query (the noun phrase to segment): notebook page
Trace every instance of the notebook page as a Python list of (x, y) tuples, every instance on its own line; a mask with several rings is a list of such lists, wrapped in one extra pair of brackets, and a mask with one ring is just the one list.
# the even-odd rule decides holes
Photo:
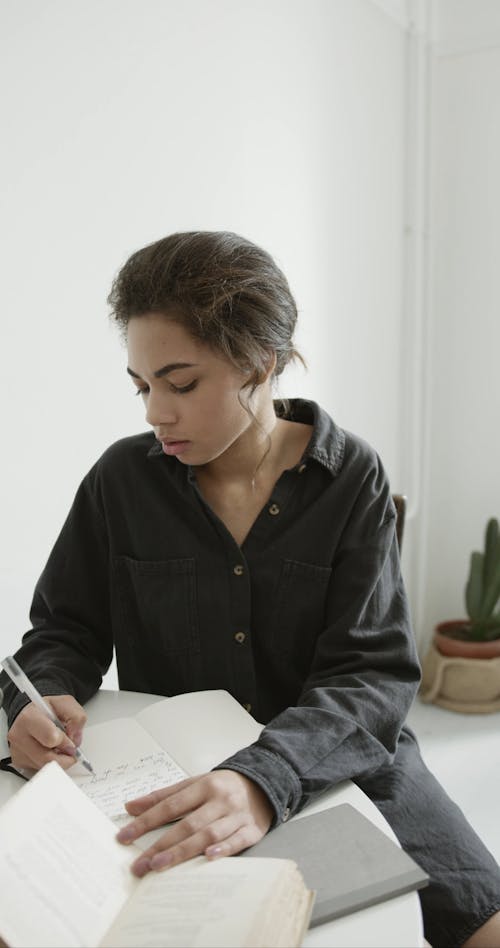
[(115, 719), (109, 722), (88, 727), (84, 733), (84, 750), (96, 772), (90, 775), (81, 764), (77, 764), (70, 770), (70, 775), (79, 788), (119, 827), (131, 820), (124, 807), (125, 802), (148, 793), (155, 789), (171, 785), (188, 776), (167, 752), (157, 744), (134, 718), (126, 719)]
[(136, 718), (160, 745), (166, 749), (183, 769), (193, 775), (206, 772), (237, 751), (257, 740), (263, 726), (256, 722), (230, 694), (222, 689), (182, 694), (154, 703), (138, 713)]

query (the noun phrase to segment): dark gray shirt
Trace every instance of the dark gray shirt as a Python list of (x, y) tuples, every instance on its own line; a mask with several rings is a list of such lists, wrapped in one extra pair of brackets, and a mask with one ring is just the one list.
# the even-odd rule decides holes
[[(120, 688), (166, 695), (205, 689), (225, 688), (266, 727), (258, 741), (221, 764), (253, 778), (273, 802), (277, 822), (296, 812), (318, 793), (343, 779), (367, 776), (392, 760), (420, 675), (401, 573), (395, 531), (395, 512), (388, 481), (378, 456), (364, 441), (339, 428), (317, 404), (299, 399), (290, 401), (286, 418), (314, 425), (312, 437), (299, 464), (281, 475), (241, 548), (197, 490), (195, 471), (163, 453), (152, 432), (123, 439), (110, 446), (84, 479), (35, 591), (30, 617), (33, 625), (15, 657), (43, 694), (71, 693), (83, 704), (96, 692), (115, 651)], [(10, 723), (26, 702), (2, 675)]]

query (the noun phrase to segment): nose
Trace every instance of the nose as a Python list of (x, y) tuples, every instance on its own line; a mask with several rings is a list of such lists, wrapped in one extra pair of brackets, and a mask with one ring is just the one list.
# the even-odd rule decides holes
[(175, 425), (178, 419), (178, 414), (173, 397), (166, 392), (161, 393), (150, 390), (147, 400), (146, 417), (147, 423), (154, 427), (164, 424)]

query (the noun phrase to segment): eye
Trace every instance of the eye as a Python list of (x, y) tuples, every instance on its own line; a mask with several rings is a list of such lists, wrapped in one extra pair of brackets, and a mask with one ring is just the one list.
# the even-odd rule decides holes
[(182, 387), (178, 387), (172, 384), (170, 389), (176, 394), (183, 394), (192, 391), (198, 385), (197, 380), (196, 380)]
[[(194, 380), (187, 385), (183, 386), (176, 386), (172, 383), (169, 384), (170, 391), (174, 394), (182, 394), (187, 393), (195, 389), (198, 383), (198, 380)], [(133, 393), (137, 396), (143, 396), (149, 394), (149, 385), (144, 387), (136, 387), (136, 391)]]

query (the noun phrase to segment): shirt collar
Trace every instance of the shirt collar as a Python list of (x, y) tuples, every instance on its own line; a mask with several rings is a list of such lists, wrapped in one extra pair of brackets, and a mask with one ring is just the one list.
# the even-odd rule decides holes
[[(280, 399), (275, 401), (275, 408), (277, 416), (288, 420), (313, 425), (313, 431), (309, 442), (303, 454), (302, 461), (310, 458), (316, 461), (329, 471), (332, 476), (337, 476), (342, 466), (345, 447), (345, 433), (316, 402), (304, 399)], [(161, 443), (156, 440), (148, 452), (148, 457), (155, 457), (160, 456), (176, 464), (175, 458), (168, 459), (163, 451)]]
[(275, 402), (276, 414), (280, 417), (293, 421), (313, 425), (313, 431), (309, 442), (303, 454), (302, 461), (312, 458), (328, 470), (333, 476), (337, 476), (341, 469), (343, 461), (345, 448), (345, 433), (317, 403), (313, 401), (298, 398), (296, 399), (285, 399)]

